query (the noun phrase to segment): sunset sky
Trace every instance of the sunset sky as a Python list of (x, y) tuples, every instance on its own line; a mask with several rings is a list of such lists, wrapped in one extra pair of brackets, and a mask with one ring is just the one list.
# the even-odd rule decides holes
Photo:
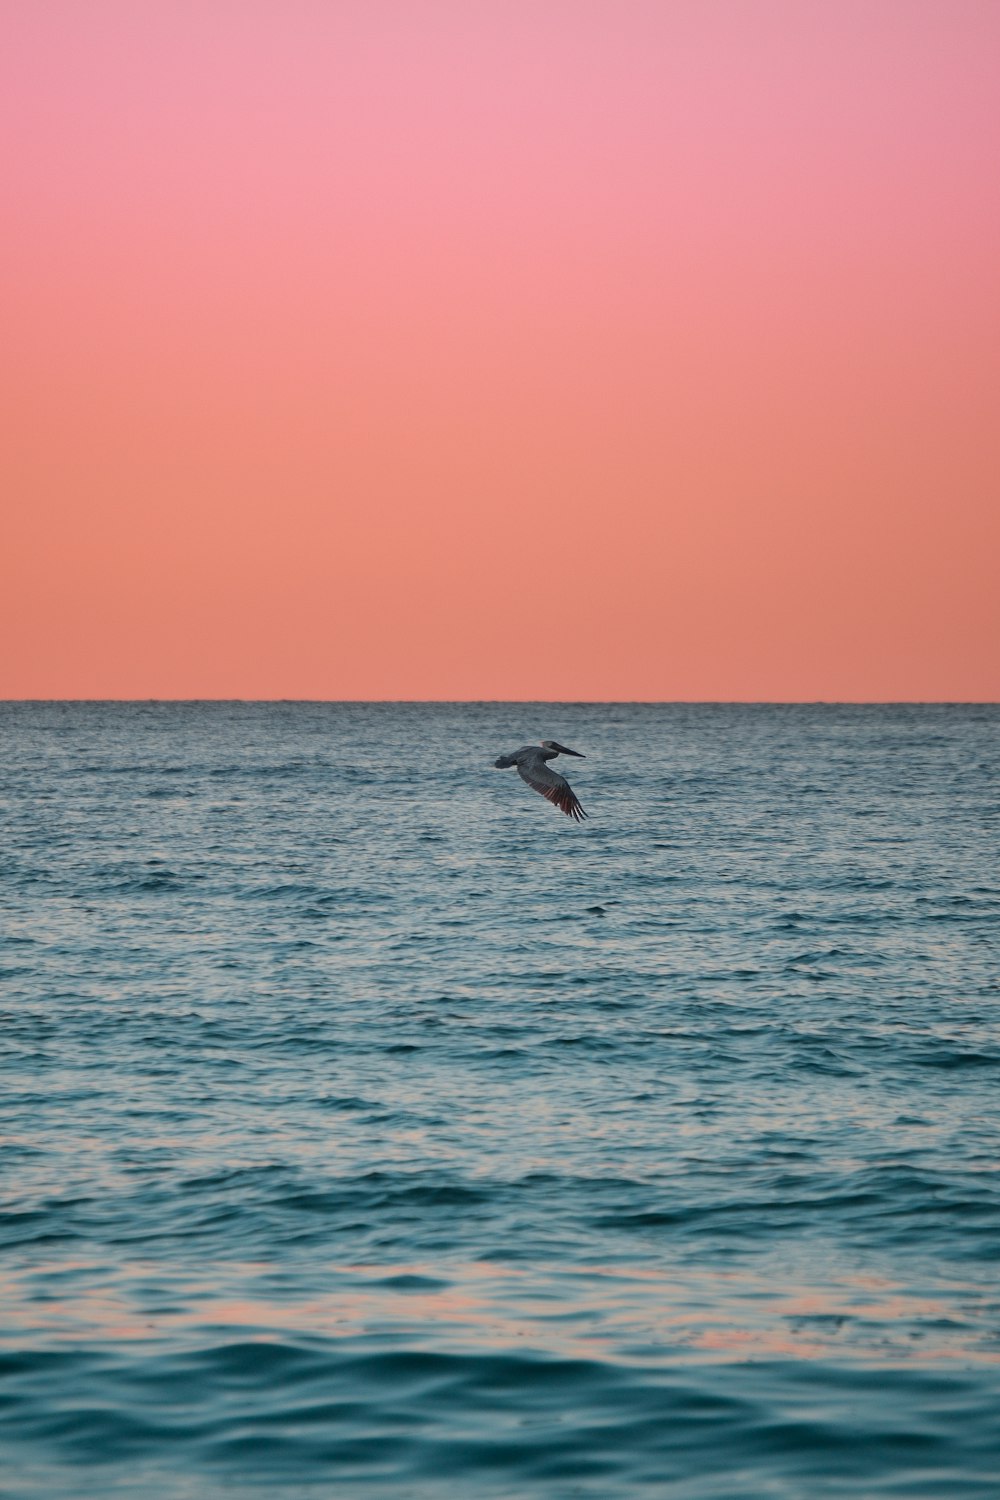
[(0, 128), (3, 137), (2, 530), (0, 534), (0, 696), (627, 699), (995, 699), (1000, 697), (1000, 5), (993, 0), (130, 0), (0, 0)]

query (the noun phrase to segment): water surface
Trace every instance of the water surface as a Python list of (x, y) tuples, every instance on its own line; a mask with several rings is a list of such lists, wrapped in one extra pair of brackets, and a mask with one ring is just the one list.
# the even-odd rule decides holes
[[(400, 1500), (668, 1496), (683, 1500), (1000, 1496), (1000, 1062), (998, 709), (990, 707), (206, 704), (0, 704), (0, 1443), (5, 1497), (340, 1495)], [(543, 735), (587, 752), (564, 765), (591, 819), (577, 828), (492, 759)]]

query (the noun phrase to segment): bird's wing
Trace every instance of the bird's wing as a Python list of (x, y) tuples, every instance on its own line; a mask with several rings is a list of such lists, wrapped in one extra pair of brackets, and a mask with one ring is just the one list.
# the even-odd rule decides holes
[(551, 802), (567, 815), (578, 822), (587, 816), (575, 794), (566, 779), (547, 765), (539, 758), (517, 764), (518, 773), (527, 784)]

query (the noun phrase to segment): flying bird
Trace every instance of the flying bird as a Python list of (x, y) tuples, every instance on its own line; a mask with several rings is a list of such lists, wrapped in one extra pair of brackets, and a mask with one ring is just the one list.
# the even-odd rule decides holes
[(578, 822), (587, 816), (567, 780), (545, 764), (561, 754), (585, 759), (582, 754), (550, 740), (545, 740), (539, 745), (526, 746), (508, 755), (502, 755), (494, 763), (496, 768), (504, 769), (516, 766), (518, 773), (524, 781), (567, 815)]

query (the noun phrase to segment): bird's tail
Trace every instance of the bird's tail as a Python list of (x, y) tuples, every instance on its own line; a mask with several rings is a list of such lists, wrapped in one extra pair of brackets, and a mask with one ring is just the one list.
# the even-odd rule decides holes
[(502, 755), (494, 762), (495, 768), (506, 769), (517, 764), (515, 757), (507, 755)]

